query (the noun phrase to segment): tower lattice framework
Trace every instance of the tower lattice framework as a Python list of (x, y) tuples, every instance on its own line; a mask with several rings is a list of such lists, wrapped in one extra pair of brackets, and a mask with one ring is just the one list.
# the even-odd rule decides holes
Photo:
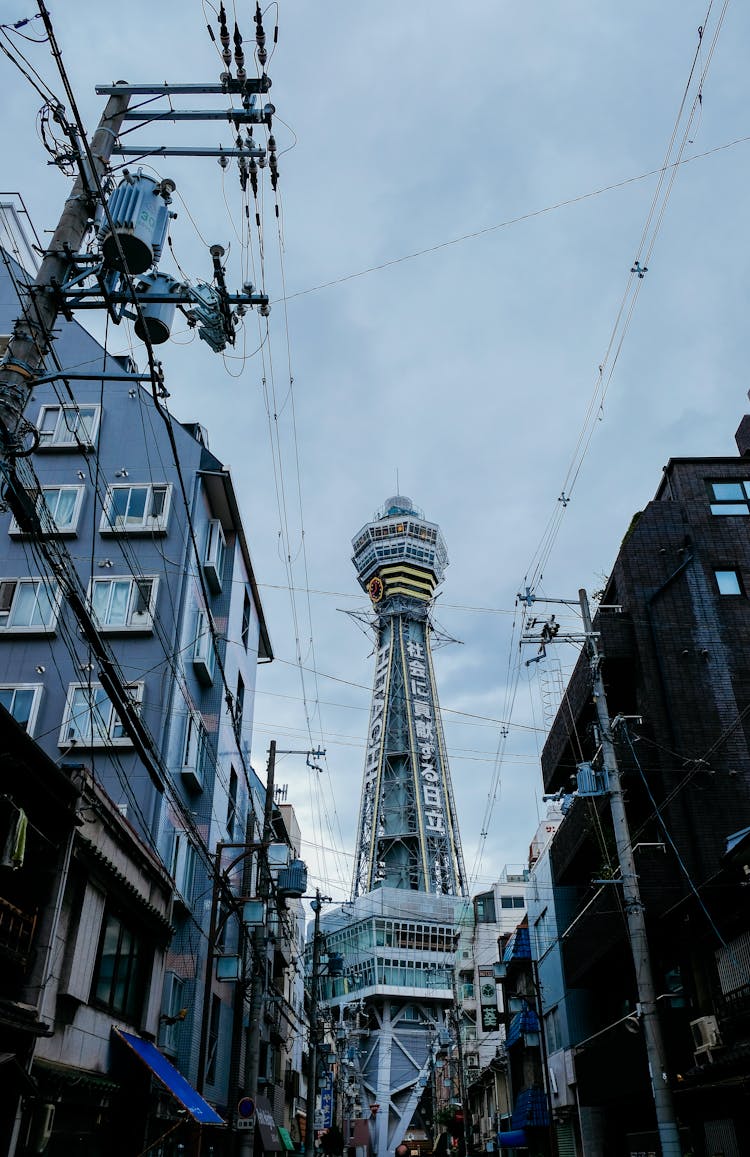
[(353, 899), (380, 886), (453, 896), (466, 895), (465, 873), (432, 659), (430, 610), (433, 594), (443, 577), (449, 559), (439, 526), (426, 521), (408, 497), (398, 495), (389, 499), (374, 520), (364, 526), (353, 541), (354, 561), (360, 583), (372, 599), (376, 637), (376, 664), (367, 741), (352, 890)]

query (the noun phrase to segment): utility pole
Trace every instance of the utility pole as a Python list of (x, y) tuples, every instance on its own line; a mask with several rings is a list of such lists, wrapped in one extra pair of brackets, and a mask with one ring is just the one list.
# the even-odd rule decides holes
[[(263, 1002), (266, 992), (267, 952), (264, 925), (257, 925), (253, 931), (252, 946), (252, 980), (249, 1025), (245, 1058), (245, 1093), (253, 1098), (257, 1095), (261, 1034), (261, 1017)], [(261, 841), (266, 847), (271, 840), (274, 797), (276, 741), (271, 739), (267, 764), (267, 778)], [(267, 851), (259, 857), (257, 869), (258, 874), (257, 895), (267, 903), (270, 895), (270, 882), (267, 864)], [(242, 1157), (253, 1157), (254, 1150), (255, 1130), (245, 1132), (239, 1141), (238, 1154)]]
[(658, 1129), (663, 1157), (678, 1157), (682, 1154), (671, 1092), (668, 1081), (665, 1051), (658, 1014), (643, 905), (641, 898), (613, 739), (601, 668), (602, 659), (592, 623), (587, 592), (581, 588), (579, 598), (593, 680), (593, 697), (598, 719), (604, 769), (609, 779), (609, 799), (622, 884), (623, 899), (629, 938), (636, 976), (636, 983)]
[(321, 944), (320, 927), (320, 913), (325, 897), (321, 897), (320, 891), (316, 888), (316, 895), (311, 904), (314, 914), (314, 926), (312, 950), (312, 967), (309, 1014), (310, 1037), (306, 1078), (307, 1083), (305, 1150), (305, 1157), (315, 1157), (315, 1108), (317, 1088), (317, 1018)]
[[(71, 256), (78, 252), (90, 227), (95, 207), (95, 181), (91, 173), (85, 178), (87, 160), (84, 153), (80, 157), (81, 171), (72, 188), (34, 283), (28, 290), (30, 299), (27, 309), (16, 322), (0, 372), (0, 460), (12, 454), (22, 423), (23, 413), (36, 378), (42, 370), (60, 308), (59, 288), (66, 282), (74, 264)], [(91, 143), (91, 152), (97, 177), (103, 179), (128, 106), (130, 93), (111, 94)]]

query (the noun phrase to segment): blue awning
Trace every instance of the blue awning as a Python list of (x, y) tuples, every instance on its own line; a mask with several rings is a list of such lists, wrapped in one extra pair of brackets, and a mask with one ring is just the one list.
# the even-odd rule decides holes
[(516, 1128), (527, 1127), (547, 1127), (550, 1122), (547, 1097), (543, 1089), (536, 1087), (520, 1090), (516, 1100), (511, 1123)]
[(496, 1135), (499, 1149), (508, 1149), (519, 1148), (528, 1146), (528, 1141), (524, 1130), (515, 1130), (511, 1131), (501, 1132)]
[(184, 1077), (159, 1051), (153, 1044), (120, 1028), (114, 1027), (114, 1032), (141, 1060), (193, 1118), (197, 1123), (208, 1125), (225, 1125), (224, 1121)]
[(503, 960), (506, 964), (514, 960), (531, 960), (531, 951), (529, 931), (528, 927), (524, 925), (519, 925), (508, 940), (503, 957)]
[(506, 1038), (506, 1049), (520, 1041), (525, 1033), (540, 1032), (540, 1026), (538, 1017), (536, 1013), (533, 1009), (527, 1007), (514, 1017), (509, 1026)]

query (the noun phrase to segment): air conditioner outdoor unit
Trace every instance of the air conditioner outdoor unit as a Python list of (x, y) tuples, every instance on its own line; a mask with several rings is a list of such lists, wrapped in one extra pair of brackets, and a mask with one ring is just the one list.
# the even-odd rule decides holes
[(715, 1016), (704, 1016), (690, 1022), (695, 1047), (696, 1051), (718, 1047), (722, 1043), (717, 1021)]

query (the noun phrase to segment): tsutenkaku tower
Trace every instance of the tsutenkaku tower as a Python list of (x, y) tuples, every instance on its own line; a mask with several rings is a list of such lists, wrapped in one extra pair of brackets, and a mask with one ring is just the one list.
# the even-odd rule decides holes
[(449, 559), (439, 526), (426, 521), (408, 497), (397, 495), (387, 500), (381, 512), (358, 533), (353, 541), (353, 560), (360, 583), (370, 597), (375, 615), (376, 661), (352, 887), (352, 899), (382, 887), (453, 896), (466, 895), (466, 880), (431, 654), (429, 613), (435, 588), (441, 583)]

